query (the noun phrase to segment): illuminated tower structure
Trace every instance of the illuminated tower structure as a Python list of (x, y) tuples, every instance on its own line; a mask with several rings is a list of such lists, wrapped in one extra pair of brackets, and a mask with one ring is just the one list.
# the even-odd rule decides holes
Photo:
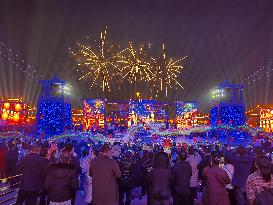
[(64, 131), (72, 126), (71, 102), (69, 96), (68, 98), (65, 85), (65, 81), (60, 80), (57, 76), (50, 80), (44, 80), (40, 81), (41, 86), (41, 90), (40, 95), (38, 101), (38, 107), (36, 119), (37, 119), (37, 130), (38, 134), (41, 134), (47, 137), (60, 134), (64, 132)]
[(243, 85), (239, 84), (233, 84), (228, 81), (225, 81), (217, 86), (212, 92), (211, 95), (212, 99), (211, 103), (210, 118), (210, 125), (213, 126), (221, 125), (240, 126), (245, 124), (246, 122), (245, 111), (245, 107), (243, 97)]

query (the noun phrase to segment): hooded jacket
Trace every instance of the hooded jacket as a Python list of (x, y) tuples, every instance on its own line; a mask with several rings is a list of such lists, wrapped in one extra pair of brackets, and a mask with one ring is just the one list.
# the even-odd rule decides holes
[(78, 188), (78, 184), (77, 173), (75, 169), (74, 169), (72, 165), (63, 163), (56, 163), (49, 166), (45, 182), (45, 189), (48, 194), (49, 200), (52, 202), (62, 202), (67, 201), (71, 198), (73, 190), (79, 189)]

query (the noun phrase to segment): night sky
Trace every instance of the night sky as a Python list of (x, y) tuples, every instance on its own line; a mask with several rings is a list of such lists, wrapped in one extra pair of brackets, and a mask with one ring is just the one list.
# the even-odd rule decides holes
[[(209, 1), (199, 0), (145, 0), (141, 1), (133, 0), (89, 0), (83, 1), (77, 0), (73, 1), (39, 0), (0, 0), (0, 40), (13, 50), (28, 64), (47, 78), (57, 75), (66, 80), (73, 86), (73, 102), (79, 106), (82, 98), (91, 97), (97, 97), (98, 91), (89, 90), (88, 82), (79, 82), (77, 73), (73, 69), (73, 60), (69, 54), (68, 48), (73, 46), (77, 42), (85, 42), (87, 37), (96, 40), (104, 27), (108, 25), (110, 40), (118, 43), (125, 48), (129, 40), (138, 43), (151, 43), (153, 52), (160, 52), (160, 46), (164, 41), (170, 57), (176, 58), (188, 56), (180, 80), (185, 89), (172, 92), (168, 101), (181, 100), (199, 100), (203, 111), (208, 110), (209, 100), (209, 92), (216, 85), (226, 79), (236, 83), (242, 82), (244, 78), (259, 69), (273, 60), (273, 1), (255, 0), (234, 0), (230, 1), (224, 0)], [(36, 81), (28, 77), (11, 63), (0, 56), (0, 96), (7, 97), (23, 97), (30, 103), (35, 104), (39, 92), (39, 86)], [(245, 101), (248, 108), (252, 107), (258, 103), (273, 104), (273, 86), (272, 73), (268, 77), (264, 77), (245, 88)], [(126, 96), (126, 93), (113, 93), (112, 100), (121, 95)]]

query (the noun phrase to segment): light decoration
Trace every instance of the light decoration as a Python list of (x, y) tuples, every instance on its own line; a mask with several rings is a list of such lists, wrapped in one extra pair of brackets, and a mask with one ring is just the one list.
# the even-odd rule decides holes
[(64, 122), (64, 118), (63, 113), (64, 107), (63, 103), (59, 102), (53, 102), (41, 102), (39, 106), (38, 112), (39, 119), (37, 119), (39, 123), (37, 129), (38, 129), (38, 133), (52, 136), (53, 135), (59, 134), (63, 132), (65, 123)]
[(261, 67), (260, 67), (254, 72), (250, 74), (244, 78), (243, 83), (247, 85), (252, 85), (259, 81), (260, 80), (264, 78), (268, 78), (271, 74), (273, 70), (272, 62), (270, 60), (269, 62)]
[(225, 95), (224, 89), (214, 89), (211, 91), (211, 95), (212, 99), (220, 99), (224, 97)]
[(5, 60), (12, 64), (18, 69), (19, 69), (23, 72), (26, 73), (27, 76), (37, 81), (43, 78), (43, 73), (42, 75), (38, 68), (35, 67), (35, 68), (26, 63), (15, 51), (7, 47), (7, 46), (5, 43), (1, 42), (0, 45), (0, 56), (2, 56), (4, 60)]
[(145, 122), (146, 123), (153, 122), (154, 120), (154, 107), (155, 101), (153, 100), (139, 100), (135, 101), (130, 101), (129, 104), (129, 121), (130, 121), (129, 125), (138, 124), (136, 123), (141, 123)]
[(20, 111), (21, 109), (21, 104), (16, 104), (15, 107), (15, 111)]
[(176, 104), (176, 112), (177, 128), (180, 129), (184, 129), (197, 125), (197, 109), (198, 105), (197, 102), (189, 102), (177, 101)]
[(8, 113), (6, 112), (5, 111), (2, 115), (2, 120), (7, 120), (8, 118)]
[(89, 130), (94, 129), (94, 130), (100, 127), (104, 127), (105, 109), (105, 100), (97, 99), (86, 99), (84, 100), (83, 117), (83, 122), (84, 130), (88, 131)]
[(13, 115), (13, 119), (15, 122), (19, 121), (20, 117), (19, 113), (16, 113)]
[(265, 132), (272, 132), (273, 130), (273, 106), (269, 106), (262, 108), (264, 107), (260, 106), (259, 113), (260, 117), (260, 121), (259, 123), (261, 128), (263, 128)]
[(225, 125), (237, 126), (241, 126), (245, 124), (245, 120), (244, 109), (242, 106), (232, 105), (234, 106), (223, 106), (219, 108), (218, 106), (212, 107), (210, 113), (210, 125), (214, 125), (212, 126), (224, 124)]
[(107, 26), (104, 31), (100, 33), (99, 45), (99, 49), (95, 48), (95, 45), (86, 46), (82, 44), (78, 43), (76, 44), (76, 48), (72, 51), (71, 49), (71, 53), (75, 58), (78, 63), (78, 67), (77, 71), (81, 72), (81, 77), (78, 79), (81, 80), (88, 78), (91, 82), (90, 89), (94, 87), (95, 83), (99, 82), (101, 87), (104, 92), (106, 90), (111, 91), (110, 85), (110, 81), (113, 77), (112, 75), (117, 73), (118, 68), (117, 63), (118, 58), (126, 49), (119, 51), (119, 47), (115, 44), (110, 44), (107, 40), (106, 35), (107, 37)]
[(7, 111), (10, 107), (10, 103), (6, 102), (5, 104), (4, 102), (4, 107)]

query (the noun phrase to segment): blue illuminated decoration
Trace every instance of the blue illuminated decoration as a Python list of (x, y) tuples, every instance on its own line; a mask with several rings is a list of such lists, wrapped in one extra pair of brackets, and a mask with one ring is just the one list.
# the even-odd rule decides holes
[(215, 126), (218, 124), (218, 108), (216, 107), (212, 107), (210, 111), (210, 125)]
[(72, 124), (71, 113), (71, 104), (69, 98), (64, 96), (64, 89), (65, 81), (60, 80), (60, 79), (56, 77), (50, 80), (44, 80), (40, 81), (41, 87), (42, 87), (40, 95), (38, 101), (38, 106), (36, 120), (37, 118), (37, 133), (43, 135), (44, 137), (48, 137), (60, 134), (64, 132), (66, 128), (70, 128)]
[(62, 103), (56, 102), (52, 101), (54, 102), (41, 102), (39, 105), (39, 118), (37, 118), (38, 124), (38, 133), (42, 133), (46, 135), (54, 135), (62, 133), (64, 130), (64, 119), (63, 115), (64, 111), (64, 104)]
[[(217, 98), (217, 102), (213, 97), (212, 102), (213, 105), (210, 111), (210, 125), (213, 126), (222, 125), (239, 126), (244, 125), (246, 121), (245, 116), (245, 108), (243, 98), (243, 85), (237, 84), (233, 84), (227, 81), (223, 83), (218, 85), (215, 90), (220, 90), (221, 90), (223, 94), (222, 93), (221, 98)], [(214, 94), (215, 91), (212, 93)]]
[(129, 104), (129, 113), (131, 114), (133, 113), (142, 118), (148, 118), (154, 111), (154, 107), (155, 101), (153, 100), (140, 100), (136, 101), (130, 101)]
[(65, 111), (65, 127), (67, 128), (71, 128), (72, 126), (72, 105), (69, 103), (65, 103), (64, 107)]
[(196, 112), (198, 107), (198, 103), (196, 102), (191, 102), (177, 101), (176, 104), (176, 114), (178, 118), (183, 118), (184, 115), (188, 113)]

